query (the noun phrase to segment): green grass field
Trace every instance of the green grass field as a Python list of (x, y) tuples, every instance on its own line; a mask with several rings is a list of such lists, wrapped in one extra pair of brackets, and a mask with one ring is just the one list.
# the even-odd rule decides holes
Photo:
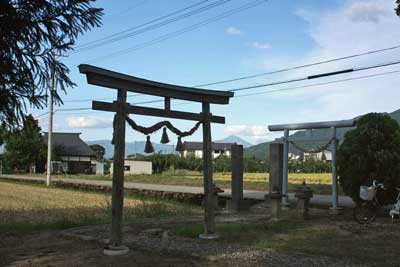
[[(78, 191), (54, 188), (48, 188), (44, 186), (5, 181), (0, 179), (0, 231), (16, 230), (17, 231), (28, 231), (38, 229), (61, 229), (75, 226), (104, 223), (109, 223), (111, 220), (111, 194)], [(136, 220), (142, 218), (158, 218), (172, 216), (186, 216), (195, 214), (199, 212), (201, 208), (170, 201), (165, 201), (143, 198), (125, 197), (124, 206), (124, 221), (127, 222)]]

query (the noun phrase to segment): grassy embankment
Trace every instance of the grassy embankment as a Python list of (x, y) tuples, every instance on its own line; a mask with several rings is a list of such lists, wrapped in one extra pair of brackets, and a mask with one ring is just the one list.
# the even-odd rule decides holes
[[(203, 185), (203, 180), (202, 173), (198, 172), (182, 170), (177, 170), (173, 171), (168, 171), (161, 174), (145, 175), (130, 175), (125, 177), (125, 181), (129, 182), (146, 183), (170, 185), (201, 186)], [(289, 173), (289, 191), (293, 192), (296, 187), (304, 181), (313, 189), (316, 194), (331, 194), (331, 173), (314, 173), (310, 174), (294, 173)], [(263, 191), (268, 190), (268, 174), (264, 173), (244, 173), (244, 188), (248, 190), (258, 190)], [(227, 172), (228, 173), (214, 173), (214, 180), (217, 185), (223, 188), (230, 188), (231, 180), (231, 174)], [(111, 175), (61, 175), (57, 178), (87, 179), (98, 180), (111, 180)]]

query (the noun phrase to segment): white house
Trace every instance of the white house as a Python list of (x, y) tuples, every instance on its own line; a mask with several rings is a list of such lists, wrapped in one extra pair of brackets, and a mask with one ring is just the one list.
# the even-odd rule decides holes
[(328, 150), (324, 150), (324, 151), (316, 153), (304, 153), (304, 160), (309, 159), (311, 159), (323, 161), (332, 161), (332, 152)]
[[(150, 161), (141, 161), (125, 159), (124, 166), (124, 174), (128, 175), (141, 174), (152, 174), (152, 162)], [(111, 163), (110, 169), (110, 173), (113, 173), (113, 163)]]
[[(203, 154), (203, 143), (201, 142), (184, 142), (183, 145), (184, 149), (185, 150), (181, 152), (182, 157), (186, 157), (185, 158), (189, 157), (202, 158)], [(222, 155), (224, 155), (230, 157), (231, 155), (231, 146), (237, 143), (214, 143), (213, 141), (212, 146), (212, 156), (214, 159)]]
[(105, 163), (97, 160), (92, 160), (91, 162), (92, 172), (93, 174), (100, 175), (104, 175), (104, 167)]

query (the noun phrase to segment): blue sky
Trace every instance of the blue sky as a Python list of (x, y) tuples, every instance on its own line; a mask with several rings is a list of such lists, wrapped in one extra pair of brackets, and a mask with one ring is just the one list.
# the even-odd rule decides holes
[[(190, 86), (264, 72), (297, 65), (398, 45), (400, 41), (400, 20), (393, 11), (395, 0), (346, 0), (330, 1), (308, 0), (270, 0), (253, 8), (157, 44), (116, 56), (109, 55), (200, 22), (250, 2), (252, 0), (231, 0), (223, 5), (157, 29), (95, 49), (72, 53), (63, 59), (71, 71), (71, 76), (77, 85), (64, 96), (65, 105), (54, 109), (91, 107), (91, 101), (73, 102), (77, 100), (112, 98), (116, 96), (115, 90), (88, 85), (83, 75), (78, 72), (77, 65), (85, 63), (143, 78), (174, 84)], [(392, 74), (376, 78), (282, 92), (233, 99), (228, 106), (212, 106), (212, 113), (226, 117), (226, 125), (212, 125), (213, 140), (235, 134), (253, 143), (274, 139), (278, 134), (267, 132), (267, 124), (346, 119), (369, 112), (390, 112), (400, 107), (398, 101), (400, 94), (397, 89), (399, 74)], [(184, 0), (164, 1), (160, 0), (114, 1), (101, 0), (95, 4), (104, 9), (103, 27), (94, 29), (78, 39), (77, 46), (84, 44), (146, 22), (198, 2), (198, 0)], [(389, 52), (272, 75), (231, 83), (209, 86), (213, 89), (227, 90), (239, 87), (300, 77), (317, 73), (386, 62), (400, 59), (400, 48)], [(110, 139), (112, 132), (112, 115), (105, 112), (83, 111), (56, 112), (54, 117), (55, 131), (81, 132), (84, 140)], [(400, 65), (318, 80), (321, 82), (400, 69)], [(148, 126), (163, 119), (131, 115), (140, 125)], [(316, 82), (304, 82), (256, 89), (248, 92), (258, 92), (309, 84)], [(180, 104), (171, 106), (178, 110), (200, 112), (200, 104)], [(144, 136), (128, 128), (126, 141), (145, 140)], [(171, 121), (183, 130), (190, 129), (195, 122)], [(147, 96), (129, 97), (133, 103), (158, 98)], [(47, 116), (42, 116), (39, 121), (44, 131), (48, 128)], [(202, 140), (200, 131), (186, 140)], [(159, 132), (152, 137), (156, 143), (160, 137)], [(44, 112), (34, 110), (35, 116)], [(145, 106), (158, 107), (158, 103)], [(205, 5), (217, 0), (209, 0)]]

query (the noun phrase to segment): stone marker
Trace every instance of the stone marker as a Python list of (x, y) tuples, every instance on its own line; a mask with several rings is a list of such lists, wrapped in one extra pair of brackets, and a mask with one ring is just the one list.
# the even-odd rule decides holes
[(310, 200), (313, 196), (313, 191), (307, 186), (306, 185), (305, 181), (303, 181), (303, 184), (296, 189), (295, 192), (295, 196), (297, 199), (297, 209), (302, 216), (304, 220), (308, 220), (309, 218), (309, 204)]
[(275, 187), (271, 192), (269, 195), (269, 197), (271, 201), (271, 208), (272, 220), (277, 221), (280, 219), (281, 209), (282, 195), (280, 191), (279, 192), (279, 188)]
[(272, 143), (269, 147), (270, 166), (269, 171), (269, 194), (265, 196), (265, 199), (271, 202), (271, 207), (272, 217), (274, 221), (279, 219), (282, 206), (282, 184), (283, 162), (283, 144), (279, 143)]
[(233, 144), (231, 147), (231, 192), (232, 198), (227, 201), (227, 209), (238, 212), (239, 211), (248, 210), (250, 206), (250, 202), (243, 199), (243, 174), (244, 170), (243, 161), (243, 146), (241, 145)]
[(270, 164), (269, 175), (269, 194), (271, 194), (273, 188), (274, 189), (275, 189), (281, 192), (282, 192), (282, 184), (283, 162), (283, 144), (277, 143), (272, 143), (269, 147)]

